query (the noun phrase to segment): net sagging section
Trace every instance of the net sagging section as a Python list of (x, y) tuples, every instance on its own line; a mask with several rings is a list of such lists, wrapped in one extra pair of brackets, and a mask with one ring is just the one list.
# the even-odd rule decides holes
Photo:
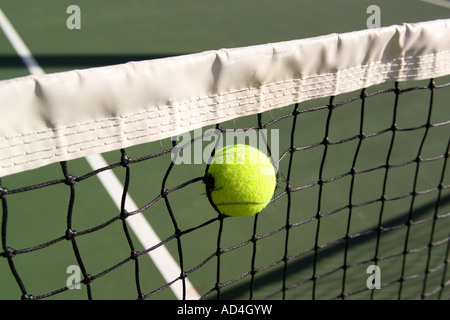
[[(113, 298), (129, 292), (132, 298), (167, 298), (171, 288), (179, 299), (448, 299), (450, 295), (448, 270), (450, 239), (449, 180), (447, 161), (449, 155), (450, 41), (448, 37), (449, 19), (267, 45), (207, 52), (188, 56), (3, 81), (0, 85), (0, 107), (4, 116), (0, 121), (0, 193), (2, 213), (0, 270), (15, 288), (11, 298), (71, 297), (82, 292), (89, 298)], [(200, 150), (204, 161), (220, 143), (230, 144), (237, 133), (249, 137), (255, 132), (275, 158), (279, 182), (272, 202), (260, 214), (246, 218), (230, 218), (214, 211), (202, 186), (206, 161), (177, 164), (173, 156), (183, 157)], [(114, 208), (107, 203), (97, 204), (98, 178), (113, 172), (119, 181)], [(103, 153), (108, 162), (88, 171), (78, 158)], [(80, 279), (68, 285), (66, 269), (70, 264), (79, 267)], [(151, 229), (138, 230), (148, 220), (161, 239), (145, 240)], [(171, 265), (175, 265), (173, 273), (161, 280), (157, 274)], [(174, 258), (160, 258), (164, 247)], [(109, 179), (102, 188), (111, 187)], [(52, 177), (41, 176), (48, 171)]]

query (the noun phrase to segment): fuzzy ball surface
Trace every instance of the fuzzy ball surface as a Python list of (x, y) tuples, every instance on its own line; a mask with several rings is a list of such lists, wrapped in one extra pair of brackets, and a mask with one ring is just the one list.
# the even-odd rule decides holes
[[(212, 201), (220, 212), (228, 216), (241, 217), (254, 215), (264, 209), (272, 199), (276, 185), (276, 173), (271, 161), (265, 154), (258, 149), (247, 145), (231, 145), (218, 150), (215, 154), (209, 167), (208, 172), (212, 178), (209, 186)], [(208, 185), (205, 184), (205, 191), (207, 192)]]

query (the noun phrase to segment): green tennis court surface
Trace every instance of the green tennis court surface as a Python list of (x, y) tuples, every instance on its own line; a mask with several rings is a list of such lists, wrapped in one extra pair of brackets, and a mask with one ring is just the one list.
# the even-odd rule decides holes
[[(368, 16), (366, 9), (374, 1), (303, 1), (236, 1), (216, 2), (204, 0), (186, 1), (76, 1), (43, 0), (36, 4), (30, 1), (0, 0), (0, 7), (46, 73), (94, 67), (220, 49), (282, 41), (365, 29)], [(8, 197), (8, 247), (27, 248), (64, 236), (70, 191), (68, 185), (58, 185)], [(68, 278), (67, 267), (77, 264), (70, 241), (63, 241), (46, 249), (13, 258), (28, 292), (38, 295), (64, 287)], [(326, 299), (335, 297), (341, 289), (344, 242), (321, 249), (317, 257), (319, 270), (312, 270), (314, 255), (304, 255), (288, 263), (287, 285), (298, 284), (298, 280), (335, 270), (317, 281), (314, 297)], [(104, 229), (79, 238), (78, 245), (89, 274), (96, 275), (128, 258), (130, 250), (119, 220)], [(78, 184), (73, 217), (73, 228), (78, 231), (93, 228), (118, 215), (118, 210), (97, 178)], [(381, 10), (381, 26), (448, 18), (450, 10), (444, 6), (417, 0), (384, 1), (376, 1)], [(193, 228), (216, 216), (204, 194), (202, 184), (198, 181), (172, 196), (170, 200), (180, 230)], [(158, 196), (170, 159), (169, 153), (153, 161), (143, 162), (133, 166), (129, 193), (139, 207), (143, 207)], [(131, 261), (92, 283), (93, 299), (136, 299), (135, 266)], [(213, 223), (198, 232), (187, 233), (183, 238), (184, 270), (190, 270), (217, 250), (217, 223)], [(399, 110), (399, 126), (409, 128), (426, 122), (429, 93), (423, 90), (401, 98), (404, 109)], [(374, 132), (391, 126), (394, 95), (383, 94), (367, 102), (371, 121), (365, 123), (367, 132)], [(253, 245), (248, 245), (223, 255), (220, 282), (227, 282), (249, 271)], [(30, 74), (4, 33), (0, 31), (0, 81)], [(54, 165), (2, 178), (2, 186), (10, 190), (62, 177), (61, 165)], [(336, 110), (333, 119), (332, 140), (358, 133), (360, 101), (356, 101)], [(296, 145), (306, 145), (323, 140), (327, 110), (308, 114), (298, 120), (302, 129), (296, 139)], [(253, 230), (254, 218), (225, 219), (221, 247), (228, 248), (247, 241)], [(284, 258), (285, 231), (274, 235), (258, 241), (256, 266), (260, 268)], [(291, 221), (303, 221), (317, 214), (318, 185), (293, 194)], [(331, 147), (327, 159), (332, 164), (323, 173), (325, 179), (348, 172), (357, 146), (355, 142)], [(298, 186), (316, 181), (323, 150), (314, 149), (302, 153), (301, 170), (292, 173), (291, 183)], [(279, 201), (268, 207), (259, 217), (257, 234), (264, 235), (286, 224), (286, 203)], [(343, 209), (342, 214), (332, 214), (321, 219), (319, 244), (326, 244), (346, 234), (347, 219)], [(281, 288), (282, 262), (276, 267), (257, 273), (253, 295), (259, 299)], [(399, 141), (391, 156), (390, 163), (400, 163), (415, 157), (424, 131), (409, 134), (398, 134)], [(318, 223), (313, 221), (290, 230), (291, 256), (313, 247)], [(414, 164), (391, 170), (387, 192), (394, 198), (411, 192)], [(173, 235), (174, 227), (162, 200), (144, 214), (160, 238), (165, 239)], [(350, 176), (330, 185), (320, 210), (325, 213), (347, 205)], [(166, 283), (150, 258), (141, 257), (139, 266), (142, 291), (148, 294)], [(351, 233), (362, 233), (377, 226), (381, 203), (377, 202), (364, 207), (365, 213), (355, 210)], [(200, 296), (212, 289), (217, 277), (216, 263), (207, 263), (188, 276)], [(357, 183), (370, 187), (355, 190), (353, 203), (362, 203), (369, 200), (371, 194), (381, 194), (384, 171), (375, 171)], [(22, 295), (5, 259), (0, 259), (0, 299), (18, 299)], [(376, 236), (369, 235), (363, 240), (353, 241), (347, 263), (372, 259)], [(166, 186), (172, 187), (203, 174), (204, 165), (177, 165)], [(385, 210), (393, 213), (382, 222), (385, 227), (403, 223), (410, 198), (389, 202)], [(421, 220), (433, 217), (436, 194), (430, 193), (416, 198), (414, 219)], [(432, 220), (412, 226), (409, 248), (422, 248), (428, 244)], [(381, 239), (379, 256), (388, 256), (400, 253), (392, 245), (405, 238), (405, 229), (394, 229)], [(132, 159), (171, 148), (171, 140), (162, 141), (127, 149), (127, 156)], [(224, 288), (220, 298), (249, 299), (249, 277)], [(356, 266), (348, 276), (346, 290), (350, 292), (360, 289), (367, 279), (367, 263)], [(399, 269), (391, 266), (402, 264), (403, 255), (380, 263), (383, 284), (399, 278)], [(443, 160), (422, 166), (435, 166), (418, 183), (418, 191), (438, 185)], [(449, 89), (436, 95), (440, 102), (434, 110), (432, 122), (448, 120)], [(406, 275), (423, 272), (427, 249), (408, 256)], [(361, 152), (361, 162), (369, 167), (384, 164), (387, 152), (372, 154), (368, 143)], [(65, 9), (75, 3), (81, 10), (81, 30), (69, 30), (65, 23), (70, 16)], [(420, 293), (424, 274), (404, 283), (403, 298), (415, 298)], [(287, 291), (286, 299), (312, 299), (312, 282)], [(284, 151), (289, 147), (291, 118), (271, 126), (280, 130), (280, 146)], [(92, 171), (85, 159), (79, 159), (67, 163), (71, 176), (81, 176)], [(56, 299), (86, 299), (86, 290), (83, 286), (52, 297)], [(257, 126), (256, 115), (221, 124), (229, 128)], [(374, 298), (397, 299), (398, 283), (374, 292)], [(423, 151), (430, 156), (445, 152), (447, 141), (437, 140)], [(294, 107), (290, 106), (263, 115), (263, 123), (290, 113)], [(448, 237), (449, 223), (447, 218), (434, 232), (435, 241)], [(450, 212), (449, 191), (444, 190), (440, 206), (440, 213)], [(436, 246), (430, 261), (441, 261), (448, 247)], [(390, 136), (381, 135), (372, 141), (374, 147), (381, 145), (388, 149)], [(122, 155), (118, 151), (103, 155), (109, 164), (120, 162)], [(176, 299), (169, 288), (149, 298), (156, 299)], [(329, 104), (327, 99), (300, 104), (300, 109)], [(177, 242), (174, 238), (166, 244), (173, 257), (178, 258)], [(280, 167), (278, 195), (283, 192), (286, 167)], [(113, 170), (122, 182), (125, 176), (125, 169), (120, 167)], [(442, 279), (442, 272), (429, 275), (437, 286)], [(364, 291), (353, 298), (368, 299), (373, 292)], [(432, 134), (448, 136), (448, 126)], [(355, 94), (336, 98), (341, 101)], [(448, 286), (442, 296), (449, 297)], [(132, 234), (138, 250), (142, 249)]]

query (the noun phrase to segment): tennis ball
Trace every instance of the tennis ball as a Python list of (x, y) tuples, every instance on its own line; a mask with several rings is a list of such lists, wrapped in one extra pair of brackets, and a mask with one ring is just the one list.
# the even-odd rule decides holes
[(275, 170), (269, 158), (262, 152), (258, 149), (247, 145), (231, 145), (218, 150), (212, 160), (208, 170), (211, 178), (209, 183), (205, 182), (205, 193), (209, 187), (210, 199), (221, 213), (230, 216), (239, 217), (250, 216), (258, 213), (265, 208), (272, 198), (276, 185), (276, 177)]

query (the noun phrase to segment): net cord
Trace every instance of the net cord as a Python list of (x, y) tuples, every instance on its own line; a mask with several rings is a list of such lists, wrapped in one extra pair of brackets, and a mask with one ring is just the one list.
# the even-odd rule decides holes
[[(386, 27), (248, 47), (210, 51), (177, 57), (135, 62), (105, 67), (63, 72), (46, 75), (37, 74), (0, 82), (0, 132), (0, 177), (50, 164), (169, 138), (199, 128), (309, 100), (358, 90), (388, 81), (404, 81), (434, 78), (450, 74), (450, 19)], [(26, 54), (24, 59), (32, 62)]]

